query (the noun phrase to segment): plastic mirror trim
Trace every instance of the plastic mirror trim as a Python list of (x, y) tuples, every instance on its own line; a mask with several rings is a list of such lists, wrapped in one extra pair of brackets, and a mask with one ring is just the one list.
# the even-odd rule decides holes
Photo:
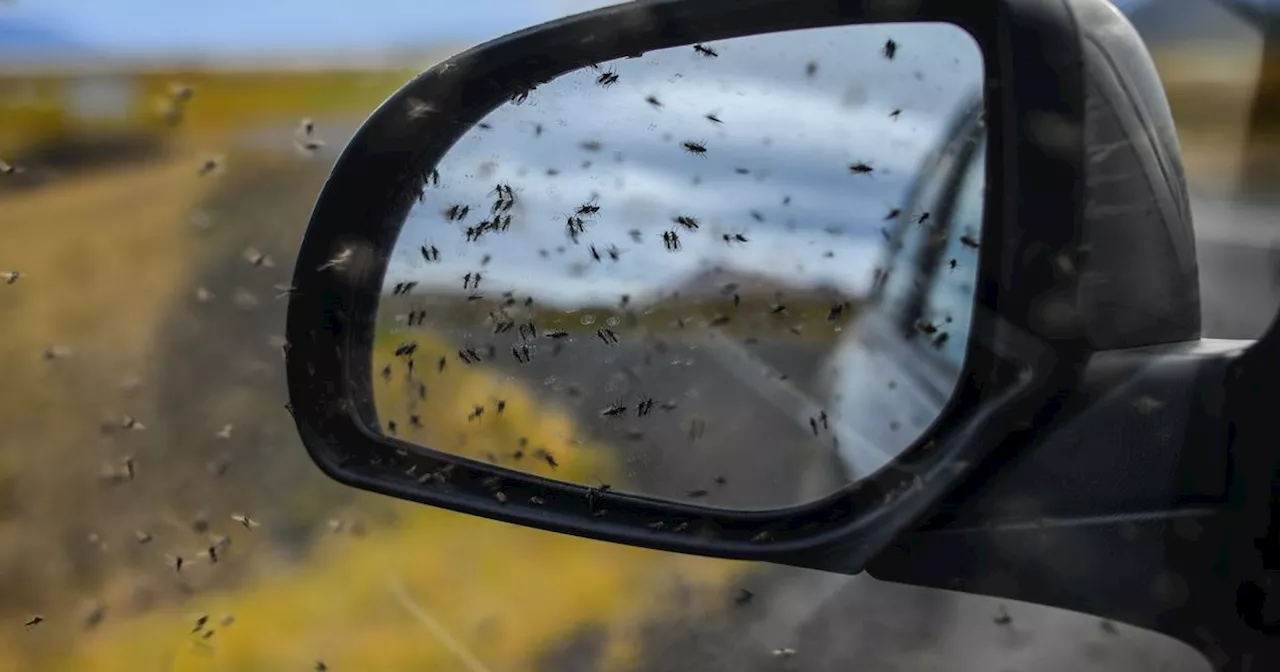
[[(1030, 125), (1054, 119), (1069, 128), (1084, 122), (1078, 30), (1062, 0), (922, 0), (912, 3), (883, 0), (657, 0), (622, 4), (573, 16), (499, 38), (440, 63), (404, 86), (370, 117), (344, 150), (320, 195), (299, 251), (288, 311), (286, 360), (291, 410), (309, 455), (327, 475), (349, 486), (452, 510), (574, 535), (664, 550), (855, 572), (883, 545), (959, 482), (966, 469), (1016, 428), (1072, 377), (1084, 352), (1078, 334), (1040, 334), (1035, 327), (1039, 299), (1074, 289), (1051, 272), (1053, 255), (1071, 250), (1078, 235), (1083, 146), (1044, 146), (1023, 140)], [(781, 510), (737, 511), (689, 505), (559, 482), (423, 448), (381, 435), (373, 405), (371, 346), (387, 260), (409, 209), (429, 187), (430, 170), (459, 137), (491, 111), (542, 81), (588, 65), (655, 50), (763, 33), (872, 22), (940, 22), (953, 23), (970, 33), (983, 51), (986, 70), (985, 111), (988, 130), (987, 188), (973, 325), (960, 384), (935, 424), (891, 466), (822, 500)], [(1022, 222), (1034, 223), (1035, 238), (1025, 237)]]

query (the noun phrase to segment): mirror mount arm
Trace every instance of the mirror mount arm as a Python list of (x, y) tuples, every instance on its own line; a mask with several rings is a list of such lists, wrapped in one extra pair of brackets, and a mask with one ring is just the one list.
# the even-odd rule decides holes
[[(1194, 646), (1220, 670), (1280, 669), (1280, 621), (1263, 613), (1266, 601), (1280, 599), (1280, 545), (1274, 537), (1280, 503), (1280, 454), (1273, 448), (1274, 420), (1266, 413), (1263, 390), (1280, 391), (1280, 335), (1270, 345), (1245, 351), (1247, 341), (1195, 342), (1093, 356), (1080, 400), (996, 449), (992, 459), (937, 507), (912, 531), (899, 538), (868, 565), (868, 572), (879, 579), (1043, 604), (1155, 630)], [(1144, 421), (1169, 427), (1174, 440), (1156, 449), (1126, 446), (1124, 415), (1134, 417), (1158, 389), (1168, 403)]]

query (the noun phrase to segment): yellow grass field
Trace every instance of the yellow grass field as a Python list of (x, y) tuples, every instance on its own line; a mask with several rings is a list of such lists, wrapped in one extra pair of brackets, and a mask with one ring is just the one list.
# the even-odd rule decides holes
[[(259, 582), (234, 593), (208, 595), (186, 607), (114, 624), (81, 639), (75, 652), (47, 669), (104, 670), (144, 669), (266, 671), (310, 668), (314, 661), (323, 661), (333, 669), (386, 670), (466, 670), (465, 658), (453, 652), (446, 642), (454, 639), (490, 670), (530, 670), (559, 645), (586, 628), (601, 628), (611, 636), (599, 669), (618, 669), (634, 659), (636, 634), (645, 619), (661, 615), (669, 602), (666, 589), (677, 580), (705, 588), (723, 585), (729, 568), (705, 561), (635, 551), (399, 505), (400, 522), (391, 530), (363, 539), (336, 538), (318, 548), (304, 568), (278, 568)], [(711, 617), (725, 605), (718, 592), (706, 592), (693, 610), (705, 610)], [(196, 615), (208, 613), (214, 636), (191, 632)], [(430, 620), (444, 625), (445, 637), (435, 636)], [(396, 594), (401, 589), (414, 604), (406, 608)], [(227, 613), (236, 618), (229, 626), (219, 624)], [(425, 610), (429, 622), (414, 613)]]
[(175, 67), (147, 71), (97, 74), (96, 78), (118, 89), (125, 100), (124, 108), (90, 118), (71, 114), (78, 79), (68, 75), (36, 73), (30, 74), (12, 73), (0, 74), (0, 154), (11, 155), (29, 147), (71, 134), (129, 131), (167, 132), (170, 128), (163, 115), (174, 85), (191, 86), (195, 95), (184, 107), (180, 128), (195, 133), (230, 132), (255, 124), (289, 123), (303, 116), (359, 115), (371, 110), (395, 89), (429, 65), (430, 61), (387, 70), (338, 70), (320, 71), (264, 70), (222, 71)]
[[(322, 165), (296, 159), (231, 152), (226, 175), (199, 177), (197, 148), (217, 148), (226, 137), (207, 131), (180, 139), (161, 159), (61, 179), (36, 188), (0, 193), (0, 268), (28, 274), (13, 285), (0, 285), (0, 363), (6, 375), (0, 399), (0, 653), (7, 670), (309, 670), (320, 659), (336, 670), (468, 669), (445, 641), (452, 638), (491, 670), (531, 670), (583, 632), (608, 633), (599, 669), (623, 668), (636, 654), (640, 629), (669, 610), (668, 588), (693, 588), (697, 599), (681, 608), (685, 617), (729, 608), (729, 583), (751, 565), (689, 558), (541, 533), (349, 491), (328, 481), (306, 459), (283, 410), (278, 348), (267, 337), (279, 333), (283, 302), (271, 299), (271, 283), (287, 282), (293, 251), (323, 175)], [(551, 409), (538, 410), (533, 395), (476, 369), (436, 384), (423, 420), (446, 435), (472, 434), (478, 445), (511, 443), (518, 435), (555, 449), (567, 472), (609, 474), (596, 457), (575, 457), (570, 420)], [(500, 422), (468, 423), (463, 411), (474, 396), (497, 395), (519, 401)], [(240, 257), (247, 240), (276, 256), (275, 269), (254, 269)], [(113, 485), (102, 478), (106, 469), (118, 470), (127, 456), (135, 460), (136, 478)], [(202, 551), (223, 534), (233, 540), (216, 564)], [(225, 454), (238, 457), (224, 476), (209, 476), (208, 466)], [(249, 531), (229, 519), (236, 512), (249, 512), (262, 526)], [(205, 283), (215, 295), (204, 308), (192, 296)], [(41, 353), (53, 346), (67, 347), (66, 356), (46, 362)], [(147, 425), (142, 432), (120, 427), (125, 414)], [(236, 426), (229, 440), (214, 437), (223, 420)], [(207, 232), (195, 225), (197, 213), (214, 222)], [(200, 614), (210, 615), (207, 627), (191, 632)], [(176, 554), (187, 560), (180, 573), (169, 563)], [(46, 619), (30, 629), (23, 624), (35, 613)], [(430, 625), (433, 618), (448, 632), (443, 640)], [(221, 305), (220, 318), (201, 316)]]

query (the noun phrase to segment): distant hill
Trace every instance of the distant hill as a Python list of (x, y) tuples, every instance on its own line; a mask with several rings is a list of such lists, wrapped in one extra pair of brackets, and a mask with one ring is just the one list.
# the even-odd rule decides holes
[[(647, 299), (636, 296), (632, 306), (642, 303), (650, 307), (669, 306), (679, 304), (705, 304), (730, 300), (736, 293), (742, 301), (749, 298), (772, 302), (786, 302), (787, 298), (805, 297), (805, 300), (844, 301), (848, 299), (837, 287), (809, 283), (793, 284), (769, 275), (715, 266), (689, 277), (678, 288)], [(466, 303), (489, 310), (502, 303), (524, 302), (526, 295), (519, 292), (506, 293), (498, 291), (484, 291), (462, 290), (456, 285), (432, 285), (418, 285), (409, 295), (397, 298), (420, 305), (446, 306), (451, 304)], [(555, 309), (609, 309), (612, 304), (602, 302), (598, 304), (555, 305)], [(547, 298), (534, 296), (541, 305), (550, 305), (558, 303)], [(468, 301), (467, 296), (476, 296)]]
[(821, 341), (835, 337), (833, 329), (847, 323), (860, 308), (858, 300), (829, 287), (794, 287), (766, 276), (713, 269), (696, 276), (676, 290), (643, 305), (632, 302), (608, 305), (552, 306), (537, 300), (527, 306), (524, 294), (481, 291), (470, 295), (454, 287), (436, 286), (419, 288), (408, 295), (382, 297), (377, 318), (381, 330), (407, 326), (408, 314), (421, 310), (426, 320), (421, 325), (449, 335), (494, 332), (518, 338), (517, 325), (534, 322), (542, 333), (554, 330), (589, 334), (606, 324), (621, 334), (641, 328), (662, 332), (687, 325), (695, 329), (710, 324), (746, 336), (795, 338), (803, 334), (809, 340)]
[(730, 296), (734, 294), (772, 299), (776, 296), (803, 295), (818, 297), (835, 298), (841, 296), (838, 288), (808, 284), (800, 286), (792, 286), (777, 278), (762, 274), (733, 269), (727, 269), (716, 266), (696, 275), (687, 280), (679, 291), (678, 296), (688, 298), (708, 298), (714, 296)]

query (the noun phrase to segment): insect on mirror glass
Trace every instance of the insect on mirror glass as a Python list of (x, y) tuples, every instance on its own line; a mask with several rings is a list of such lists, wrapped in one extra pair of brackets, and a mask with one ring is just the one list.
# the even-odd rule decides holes
[(914, 442), (940, 412), (958, 379), (969, 320), (982, 201), (952, 208), (967, 188), (982, 199), (983, 165), (955, 137), (965, 111), (982, 87), (982, 54), (969, 34), (950, 24), (862, 24), (770, 34), (663, 50), (573, 71), (514, 98), (467, 132), (433, 170), (422, 200), (408, 215), (388, 267), (373, 352), (375, 402), (382, 432), (416, 445), (559, 480), (664, 498), (739, 509), (774, 508), (816, 500), (879, 468)]

